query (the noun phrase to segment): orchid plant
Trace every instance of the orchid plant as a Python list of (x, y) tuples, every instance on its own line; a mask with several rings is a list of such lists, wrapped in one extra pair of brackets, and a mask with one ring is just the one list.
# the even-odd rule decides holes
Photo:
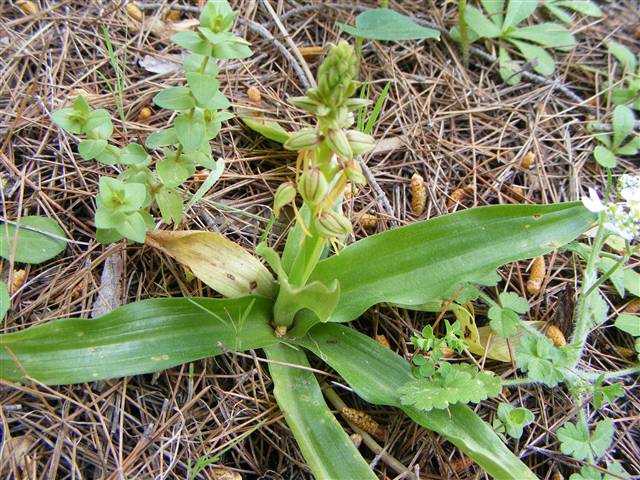
[[(344, 323), (357, 319), (375, 304), (390, 304), (420, 311), (427, 305), (461, 314), (460, 305), (478, 298), (493, 304), (496, 318), (517, 318), (523, 303), (502, 295), (496, 303), (480, 288), (498, 283), (497, 266), (541, 255), (568, 244), (592, 226), (597, 216), (579, 202), (550, 205), (504, 205), (475, 208), (397, 228), (354, 242), (351, 221), (341, 208), (346, 184), (366, 184), (359, 159), (376, 145), (373, 137), (354, 128), (354, 111), (369, 103), (353, 97), (358, 87), (358, 57), (348, 43), (333, 44), (318, 71), (317, 84), (302, 97), (291, 98), (289, 103), (313, 115), (314, 123), (292, 134), (279, 132), (286, 149), (298, 152), (295, 177), (280, 186), (275, 194), (272, 217), (255, 249), (255, 255), (216, 232), (149, 230), (145, 242), (181, 263), (224, 298), (160, 298), (131, 303), (95, 320), (63, 319), (47, 322), (0, 336), (0, 370), (3, 380), (54, 385), (86, 382), (155, 372), (201, 358), (261, 348), (269, 364), (275, 397), (311, 471), (318, 479), (377, 478), (323, 399), (322, 389), (309, 367), (308, 353), (312, 353), (341, 375), (354, 392), (369, 403), (400, 408), (416, 423), (443, 436), (496, 479), (536, 479), (527, 466), (507, 448), (501, 436), (467, 405), (499, 394), (502, 386), (517, 383), (471, 364), (448, 362), (443, 349), (489, 354), (489, 340), (463, 335), (462, 322), (447, 323), (444, 338), (428, 327), (414, 337), (415, 353), (410, 361)], [(232, 15), (225, 0), (210, 0), (201, 18), (208, 25), (225, 27), (221, 34), (205, 32), (181, 37), (179, 44), (198, 55), (207, 55), (210, 42), (228, 41)], [(554, 372), (554, 360), (563, 355), (550, 348), (540, 333), (523, 323), (530, 336), (522, 339), (517, 364), (537, 382), (535, 372)], [(271, 241), (270, 228), (286, 208), (293, 211), (296, 219), (282, 250)], [(514, 436), (529, 424), (529, 415), (505, 406), (498, 412), (502, 430)], [(187, 131), (170, 133), (170, 155), (176, 156), (185, 142), (201, 151), (212, 137), (201, 130), (195, 143)], [(189, 122), (195, 121), (200, 103), (209, 100), (205, 94), (175, 106)], [(586, 323), (575, 339), (582, 350), (588, 327)], [(630, 180), (624, 194), (635, 200), (637, 189)], [(591, 276), (585, 288), (595, 289)], [(194, 92), (181, 91), (181, 100)]]

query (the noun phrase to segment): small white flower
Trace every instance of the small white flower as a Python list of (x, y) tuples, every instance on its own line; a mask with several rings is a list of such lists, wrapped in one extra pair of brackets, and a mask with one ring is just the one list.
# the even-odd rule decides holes
[(619, 183), (619, 188), (620, 196), (630, 204), (633, 202), (640, 202), (640, 176), (636, 175), (634, 176), (626, 174), (620, 178)]
[(603, 212), (606, 208), (595, 189), (589, 187), (589, 197), (583, 196), (581, 200), (584, 206), (589, 210), (595, 213)]

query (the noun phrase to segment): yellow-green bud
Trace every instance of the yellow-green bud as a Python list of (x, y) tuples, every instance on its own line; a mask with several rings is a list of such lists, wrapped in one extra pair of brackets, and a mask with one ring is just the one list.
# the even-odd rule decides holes
[(291, 135), (287, 141), (283, 145), (286, 150), (303, 151), (312, 150), (316, 148), (321, 139), (315, 128), (305, 128)]
[(352, 230), (352, 226), (349, 220), (342, 215), (332, 210), (327, 210), (321, 212), (318, 218), (316, 218), (314, 225), (317, 232), (320, 236), (326, 239), (333, 239), (337, 237), (341, 237), (351, 232)]
[(280, 211), (284, 206), (288, 205), (294, 201), (296, 194), (296, 190), (294, 184), (291, 182), (286, 182), (279, 186), (274, 197), (274, 215), (277, 216), (279, 215)]
[(358, 162), (353, 160), (346, 164), (344, 168), (344, 172), (346, 176), (350, 181), (354, 183), (363, 185), (367, 183), (367, 181), (362, 172), (362, 170)]
[(351, 45), (344, 41), (340, 41), (337, 45), (331, 45), (327, 56), (321, 65), (318, 72), (318, 94), (324, 104), (333, 109), (342, 105), (348, 98), (352, 96), (356, 89), (358, 84), (355, 80), (358, 70), (358, 59)]
[(342, 129), (329, 129), (326, 139), (327, 145), (335, 154), (342, 158), (347, 160), (353, 158), (353, 153), (349, 141), (345, 133)]
[(307, 96), (303, 96), (299, 97), (293, 97), (289, 98), (288, 102), (293, 105), (301, 109), (311, 113), (318, 116), (323, 116), (329, 114), (329, 109), (322, 104), (312, 99)]
[(349, 130), (346, 134), (348, 140), (352, 150), (355, 155), (361, 154), (371, 150), (375, 147), (375, 141), (373, 137), (357, 130)]
[(298, 184), (298, 191), (305, 202), (312, 206), (315, 206), (322, 202), (326, 195), (328, 190), (328, 183), (320, 169), (316, 168), (311, 168), (303, 173), (300, 178)]

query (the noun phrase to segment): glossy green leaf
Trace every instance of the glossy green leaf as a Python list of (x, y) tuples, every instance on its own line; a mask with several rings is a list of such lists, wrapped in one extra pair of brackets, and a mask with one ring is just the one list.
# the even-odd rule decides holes
[(538, 5), (538, 0), (509, 0), (506, 14), (503, 23), (502, 28), (503, 32), (511, 27), (514, 27), (527, 18), (534, 12)]
[(78, 151), (81, 157), (86, 160), (90, 160), (97, 157), (104, 151), (107, 146), (107, 140), (103, 139), (87, 139), (81, 141), (78, 145)]
[(511, 43), (517, 48), (527, 61), (532, 64), (534, 71), (544, 76), (549, 76), (555, 71), (555, 62), (553, 58), (544, 48), (526, 42), (510, 39)]
[(174, 119), (174, 126), (179, 142), (183, 145), (184, 151), (189, 152), (194, 150), (198, 150), (201, 145), (206, 140), (205, 135), (205, 125), (201, 118), (184, 114), (183, 114)]
[(140, 167), (145, 166), (150, 164), (151, 159), (150, 155), (146, 152), (142, 146), (136, 143), (131, 143), (122, 149), (120, 162), (126, 165), (136, 165)]
[(636, 68), (637, 63), (637, 59), (632, 50), (625, 46), (619, 43), (611, 41), (607, 44), (608, 50), (628, 72), (634, 72)]
[(182, 199), (176, 190), (168, 188), (162, 188), (156, 195), (156, 201), (160, 210), (164, 223), (170, 224), (173, 223), (178, 224), (181, 222), (183, 214), (183, 204)]
[(187, 110), (193, 108), (195, 105), (195, 101), (188, 87), (172, 87), (163, 90), (154, 96), (153, 101), (157, 106), (172, 110)]
[(624, 313), (619, 315), (616, 319), (615, 324), (616, 327), (626, 332), (635, 337), (640, 337), (640, 316), (627, 313)]
[(6, 283), (0, 280), (0, 320), (2, 320), (10, 308), (10, 298), (8, 288)]
[(153, 133), (146, 138), (145, 145), (147, 148), (154, 149), (160, 147), (173, 145), (177, 143), (178, 139), (174, 128), (169, 128), (157, 131)]
[(211, 45), (202, 36), (195, 32), (180, 32), (172, 36), (171, 41), (180, 46), (196, 54), (204, 56), (209, 56), (211, 52)]
[(356, 18), (355, 27), (337, 22), (337, 25), (340, 29), (353, 36), (365, 38), (373, 40), (388, 41), (418, 40), (425, 39), (439, 39), (440, 35), (439, 31), (419, 25), (410, 18), (395, 11), (387, 8), (374, 9), (367, 10), (360, 14)]
[(528, 41), (536, 43), (546, 47), (565, 48), (569, 48), (575, 45), (575, 40), (572, 34), (561, 24), (547, 22), (530, 26), (519, 28), (510, 33), (509, 37)]
[(294, 366), (308, 368), (309, 364), (303, 351), (297, 350), (282, 344), (264, 348), (268, 359), (278, 363), (269, 363), (269, 369), (274, 386), (274, 395), (289, 427), (292, 431), (303, 455), (317, 480), (355, 479), (377, 479), (328, 407), (324, 399), (318, 383), (312, 372)]
[(600, 145), (595, 147), (594, 152), (594, 157), (597, 163), (602, 166), (606, 168), (614, 168), (617, 164), (617, 160), (614, 154), (607, 148)]
[(484, 16), (480, 10), (474, 7), (468, 5), (465, 10), (464, 17), (469, 27), (481, 37), (486, 38), (495, 38), (500, 36), (501, 32), (500, 28), (488, 18)]
[[(30, 227), (38, 231), (30, 230), (26, 228), (19, 228), (11, 224), (0, 224), (0, 256), (8, 260), (12, 258), (16, 262), (32, 264), (37, 264), (47, 261), (62, 252), (66, 247), (65, 234), (56, 221), (47, 217), (37, 216), (26, 216), (21, 218), (19, 222), (20, 226)], [(48, 233), (54, 235), (52, 236), (37, 232), (39, 231)]]
[(633, 131), (635, 120), (633, 112), (630, 108), (623, 105), (617, 105), (614, 110), (612, 119), (613, 131), (613, 142), (612, 147), (615, 149), (620, 146), (625, 138), (630, 135)]
[(490, 206), (470, 209), (406, 226), (368, 237), (349, 246), (336, 255), (320, 262), (309, 279), (328, 284), (336, 278), (340, 283), (341, 299), (330, 320), (340, 322), (352, 320), (371, 306), (382, 302), (417, 305), (449, 295), (463, 282), (486, 282), (487, 275), (500, 265), (545, 254), (567, 243), (589, 228), (596, 217), (578, 202), (551, 205)]
[(414, 380), (409, 363), (395, 353), (368, 337), (348, 327), (328, 323), (316, 325), (305, 338), (296, 342), (312, 351), (342, 376), (358, 395), (368, 402), (375, 404), (395, 406), (402, 409), (417, 423), (439, 434), (459, 448), (495, 478), (516, 480), (535, 479), (535, 475), (507, 448), (491, 428), (476, 414), (465, 405), (453, 405), (447, 410), (434, 410), (425, 412), (401, 404), (399, 389), (405, 384)]
[(190, 89), (197, 102), (204, 108), (216, 108), (218, 107), (208, 105), (215, 97), (216, 93), (218, 93), (219, 83), (214, 75), (197, 72), (187, 72), (186, 75), (187, 81)]
[(271, 140), (275, 141), (282, 144), (286, 142), (289, 138), (289, 134), (278, 122), (271, 120), (258, 117), (244, 116), (239, 117), (245, 125), (252, 130)]
[(245, 297), (240, 299), (178, 298), (152, 299), (126, 305), (96, 319), (68, 319), (52, 321), (17, 332), (0, 336), (0, 374), (3, 379), (13, 381), (24, 381), (27, 377), (46, 384), (70, 384), (154, 372), (199, 359), (219, 354), (227, 350), (244, 350), (265, 347), (277, 341), (269, 324), (272, 306), (269, 300), (256, 297)]

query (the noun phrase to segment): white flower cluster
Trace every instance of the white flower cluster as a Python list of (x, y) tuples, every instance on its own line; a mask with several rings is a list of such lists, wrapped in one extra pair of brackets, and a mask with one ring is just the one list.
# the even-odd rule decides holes
[(596, 213), (605, 212), (606, 217), (605, 224), (605, 228), (625, 239), (631, 241), (636, 238), (640, 237), (640, 175), (630, 175), (626, 174), (621, 176), (618, 182), (618, 194), (621, 201), (615, 202), (603, 202), (593, 188), (589, 188), (589, 196), (581, 198), (584, 206), (591, 211)]

